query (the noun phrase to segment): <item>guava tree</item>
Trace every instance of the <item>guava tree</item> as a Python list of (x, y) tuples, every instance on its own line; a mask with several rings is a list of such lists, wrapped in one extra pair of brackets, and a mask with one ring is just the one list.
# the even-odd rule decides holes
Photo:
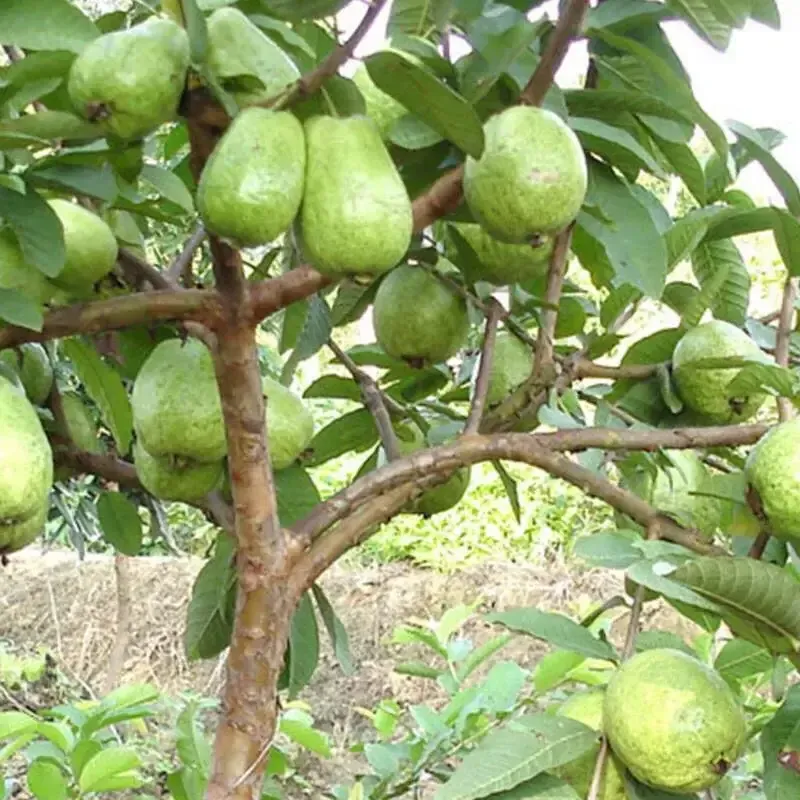
[[(52, 483), (93, 474), (99, 521), (110, 544), (135, 555), (142, 539), (135, 506), (156, 498), (195, 504), (220, 526), (217, 548), (198, 578), (187, 622), (187, 647), (194, 658), (229, 649), (222, 710), (206, 797), (256, 799), (280, 714), (278, 691), (302, 689), (317, 663), (317, 614), (339, 646), (342, 629), (316, 581), (332, 563), (400, 512), (431, 516), (459, 503), (474, 464), (492, 461), (514, 507), (525, 502), (503, 462), (520, 462), (573, 484), (617, 510), (619, 528), (580, 541), (584, 557), (625, 569), (634, 600), (624, 652), (569, 619), (529, 609), (495, 619), (577, 655), (621, 665), (600, 708), (595, 697), (557, 720), (523, 716), (511, 727), (447, 755), (434, 772), (442, 797), (634, 797), (702, 791), (716, 784), (760, 730), (766, 798), (797, 796), (799, 698), (791, 692), (746, 729), (739, 682), (732, 688), (707, 666), (665, 648), (633, 657), (642, 604), (655, 592), (713, 633), (725, 622), (744, 665), (782, 664), (785, 677), (798, 662), (800, 596), (791, 544), (800, 533), (799, 431), (791, 418), (796, 391), (793, 276), (800, 271), (800, 190), (772, 153), (782, 134), (736, 121), (723, 127), (701, 108), (663, 26), (683, 23), (718, 50), (748, 21), (779, 27), (775, 0), (643, 0), (565, 0), (553, 20), (536, 0), (366, 3), (350, 38), (342, 39), (331, 15), (351, 4), (329, 0), (163, 0), (160, 11), (144, 3), (91, 20), (66, 0), (6, 0), (0, 7), (0, 37), (8, 59), (0, 74), (0, 349), (0, 550), (6, 560), (43, 530)], [(758, 320), (749, 314), (751, 278), (735, 238), (756, 231), (773, 235), (786, 287), (780, 309)], [(325, 347), (335, 360), (304, 394), (356, 404), (315, 430), (308, 408), (290, 388), (296, 368)], [(655, 725), (650, 756), (640, 763), (643, 709), (699, 719), (695, 747), (670, 749), (686, 731)], [(364, 463), (346, 487), (322, 498), (308, 470), (354, 452)], [(779, 189), (786, 206), (762, 207), (733, 185), (740, 170), (755, 160)], [(383, 10), (391, 45), (364, 57), (351, 80), (343, 70)], [(558, 87), (553, 77), (578, 39), (589, 47), (583, 85)], [(377, 343), (347, 347), (336, 342), (347, 327), (371, 312)], [(374, 780), (350, 796), (392, 797), (405, 789)], [(682, 701), (646, 688), (652, 674), (682, 693)], [(568, 764), (589, 754), (589, 781), (578, 782)], [(630, 320), (673, 319), (644, 337)], [(680, 208), (663, 204), (667, 184), (681, 187)], [(582, 722), (609, 734), (600, 747)], [(280, 382), (264, 374), (266, 363), (281, 365)], [(280, 357), (264, 345), (277, 329)], [(601, 786), (617, 770), (616, 789)]]

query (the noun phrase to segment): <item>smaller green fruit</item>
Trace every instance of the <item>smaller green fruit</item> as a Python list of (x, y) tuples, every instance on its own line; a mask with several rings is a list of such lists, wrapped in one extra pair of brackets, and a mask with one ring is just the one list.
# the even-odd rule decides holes
[(534, 361), (533, 352), (529, 346), (511, 333), (506, 331), (497, 332), (487, 395), (487, 404), (491, 406), (499, 404), (528, 379), (532, 373)]
[(29, 400), (36, 405), (41, 405), (48, 399), (53, 383), (53, 370), (46, 351), (42, 345), (37, 343), (25, 343), (18, 348), (3, 350), (0, 354), (0, 360), (12, 369), (18, 374)]
[(393, 270), (382, 282), (376, 294), (373, 309), (373, 324), (377, 340), (387, 354), (405, 360), (414, 366), (441, 363), (456, 354), (466, 342), (469, 326), (466, 302), (424, 269), (403, 265)]
[(148, 453), (137, 440), (133, 447), (134, 462), (139, 479), (146, 490), (154, 496), (166, 501), (191, 503), (200, 500), (219, 485), (223, 476), (223, 461), (211, 462), (198, 462), (187, 459), (168, 457), (155, 457)]
[(7, 555), (20, 550), (32, 543), (43, 531), (48, 517), (49, 503), (45, 500), (27, 519), (17, 522), (5, 523), (0, 519), (0, 555)]
[(310, 444), (314, 433), (314, 422), (312, 414), (299, 397), (283, 385), (268, 377), (264, 377), (262, 386), (266, 403), (266, 421), (271, 463), (275, 470), (281, 470), (291, 465)]
[(77, 393), (70, 391), (61, 393), (61, 403), (66, 427), (65, 436), (77, 447), (82, 450), (93, 453), (102, 453), (102, 448), (98, 436), (97, 426), (82, 399)]
[(365, 65), (361, 64), (354, 73), (353, 80), (364, 98), (367, 116), (374, 121), (383, 139), (387, 140), (394, 124), (407, 113), (405, 107), (392, 97), (378, 88), (372, 80)]
[(0, 289), (9, 289), (18, 291), (35, 303), (40, 304), (47, 303), (54, 293), (54, 288), (42, 273), (33, 265), (26, 263), (24, 256), (15, 236), (10, 229), (0, 230)]

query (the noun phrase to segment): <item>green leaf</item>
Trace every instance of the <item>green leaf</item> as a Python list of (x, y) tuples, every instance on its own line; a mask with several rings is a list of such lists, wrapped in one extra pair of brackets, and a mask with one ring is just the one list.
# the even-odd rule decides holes
[(65, 111), (49, 110), (44, 110), (11, 119), (0, 121), (0, 133), (17, 134), (33, 137), (40, 140), (87, 140), (99, 138), (101, 132), (99, 128), (76, 115)]
[(350, 451), (362, 452), (378, 441), (378, 434), (371, 414), (364, 408), (343, 415), (330, 423), (317, 433), (311, 443), (310, 447), (311, 455), (308, 460), (309, 466), (317, 466)]
[(90, 792), (99, 791), (101, 786), (108, 786), (108, 779), (115, 777), (122, 777), (122, 773), (127, 773), (139, 767), (141, 763), (139, 756), (132, 748), (112, 745), (104, 748), (91, 758), (86, 764), (80, 774), (79, 785), (82, 792)]
[(38, 723), (36, 717), (17, 711), (8, 711), (4, 712), (0, 712), (0, 740), (14, 737), (36, 730)]
[(668, 631), (654, 630), (648, 630), (639, 634), (636, 639), (636, 649), (638, 653), (649, 649), (674, 649), (696, 657), (696, 653), (678, 635)]
[(100, 524), (106, 541), (122, 554), (130, 556), (138, 555), (141, 547), (143, 534), (141, 522), (137, 508), (123, 493), (107, 491), (102, 494), (97, 502), (97, 511)]
[(143, 164), (140, 174), (141, 179), (153, 186), (163, 198), (177, 205), (190, 214), (194, 212), (194, 204), (191, 194), (184, 183), (174, 172), (153, 164)]
[(733, 639), (725, 644), (715, 660), (714, 667), (722, 676), (729, 680), (737, 681), (770, 671), (773, 666), (773, 658), (768, 651), (750, 642), (740, 639)]
[(537, 691), (541, 693), (547, 692), (564, 682), (568, 677), (572, 670), (579, 666), (585, 661), (585, 657), (571, 651), (563, 650), (557, 650), (544, 655), (538, 662), (533, 675), (533, 682)]
[(308, 306), (308, 312), (294, 348), (293, 356), (298, 362), (307, 359), (314, 355), (323, 347), (330, 337), (332, 327), (330, 311), (324, 299), (315, 293), (310, 299)]
[(791, 370), (774, 364), (750, 363), (743, 367), (731, 381), (726, 388), (729, 397), (741, 397), (766, 390), (778, 397), (784, 397), (793, 398), (797, 396), (800, 382), (800, 378)]
[[(781, 762), (780, 757), (791, 741), (796, 738), (798, 726), (800, 722), (800, 686), (795, 685), (790, 688), (783, 703), (772, 718), (762, 730), (760, 739), (764, 762), (764, 788), (767, 800), (793, 800), (800, 792), (800, 775), (795, 770), (786, 768)], [(796, 750), (796, 742), (792, 749)]]
[(315, 398), (320, 397), (344, 399), (359, 401), (361, 400), (361, 392), (358, 385), (353, 378), (335, 375), (323, 375), (309, 386), (305, 391), (303, 396), (309, 398)]
[(751, 17), (752, 19), (776, 30), (779, 30), (781, 26), (781, 21), (779, 9), (776, 0), (751, 0)]
[(343, 672), (347, 675), (353, 674), (354, 668), (350, 651), (349, 637), (343, 624), (328, 599), (322, 587), (315, 583), (312, 587), (312, 592), (322, 619), (333, 647), (334, 652)]
[(782, 209), (774, 209), (775, 216), (774, 229), (774, 235), (777, 246), (784, 264), (791, 275), (796, 276), (800, 275), (800, 221)]
[(697, 34), (718, 50), (725, 51), (729, 44), (732, 31), (731, 27), (716, 15), (713, 6), (706, 0), (666, 0), (667, 7), (685, 19)]
[(370, 76), (379, 89), (390, 95), (421, 120), (474, 158), (479, 158), (483, 152), (484, 142), (482, 123), (470, 104), (427, 69), (416, 64), (397, 52), (383, 51), (370, 56), (364, 61)]
[(299, 713), (293, 708), (281, 715), (279, 730), (291, 740), (308, 751), (327, 758), (331, 757), (331, 751), (329, 739), (325, 734), (314, 729), (306, 719), (307, 715)]
[(587, 561), (594, 566), (612, 569), (625, 569), (640, 559), (641, 555), (639, 550), (632, 543), (632, 539), (639, 536), (631, 531), (619, 531), (612, 533), (599, 533), (579, 538), (575, 543), (573, 551), (574, 555)]
[(64, 356), (71, 361), (76, 374), (84, 386), (89, 396), (99, 408), (102, 418), (114, 437), (120, 454), (126, 454), (130, 447), (132, 436), (132, 412), (129, 398), (119, 374), (105, 362), (89, 344), (79, 338), (71, 338), (61, 342), (61, 350)]
[(55, 277), (64, 266), (65, 254), (63, 239), (63, 228), (56, 214), (40, 196), (30, 188), (24, 195), (12, 190), (0, 186), (0, 218), (4, 218), (12, 227), (18, 239), (26, 262), (37, 268), (48, 277)]
[(292, 619), (289, 644), (289, 682), (288, 686), (290, 699), (296, 697), (300, 690), (308, 684), (317, 666), (319, 658), (319, 637), (317, 621), (310, 595), (307, 591), (302, 597)]
[(205, 64), (207, 58), (208, 42), (208, 35), (206, 21), (199, 7), (198, 0), (181, 0), (180, 4), (184, 19), (187, 32), (189, 38), (191, 59), (194, 64)]
[(41, 331), (43, 326), (43, 311), (41, 306), (22, 293), (16, 290), (0, 288), (0, 318), (10, 324), (36, 331)]
[(365, 286), (349, 279), (345, 279), (339, 284), (334, 302), (330, 312), (332, 325), (336, 327), (354, 322), (361, 318), (374, 299), (375, 294), (380, 284), (379, 279)]
[(510, 790), (488, 796), (486, 800), (581, 800), (574, 788), (564, 781), (552, 775), (543, 773), (530, 780), (523, 782)]
[(493, 461), (492, 465), (500, 478), (509, 501), (513, 513), (517, 522), (521, 524), (521, 506), (519, 498), (517, 482), (499, 461)]
[(706, 201), (706, 182), (703, 167), (690, 146), (686, 144), (672, 142), (658, 137), (657, 142), (659, 147), (675, 171), (681, 178), (689, 191), (702, 206)]
[(276, 488), (279, 518), (282, 527), (289, 527), (312, 511), (321, 500), (319, 492), (310, 475), (300, 465), (293, 465), (282, 470), (276, 471), (274, 476)]
[(115, 176), (109, 164), (104, 164), (99, 167), (78, 164), (62, 163), (55, 160), (49, 163), (27, 172), (26, 177), (33, 185), (54, 188), (64, 189), (101, 200), (105, 202), (111, 202), (117, 197), (118, 191)]
[(52, 762), (41, 760), (36, 760), (28, 767), (27, 776), (27, 783), (29, 791), (40, 800), (68, 800), (68, 785), (66, 779), (58, 766)]
[(750, 288), (750, 278), (739, 250), (730, 239), (701, 243), (694, 252), (692, 258), (693, 271), (701, 287), (700, 293), (683, 315), (685, 324), (692, 326), (697, 324), (706, 308), (710, 308), (715, 318), (728, 321), (737, 326), (742, 326), (746, 319)]
[(16, 45), (22, 48), (30, 48), (34, 50), (66, 50), (79, 53), (88, 42), (99, 36), (99, 31), (87, 16), (67, 0), (4, 0), (0, 7), (0, 43)]
[(689, 257), (694, 250), (703, 240), (713, 220), (720, 212), (718, 208), (704, 208), (694, 210), (678, 219), (674, 223), (663, 235), (665, 245), (667, 252), (667, 263), (670, 270), (680, 262)]
[(387, 28), (387, 35), (391, 37), (399, 33), (411, 34), (418, 36), (427, 36), (431, 32), (444, 27), (449, 19), (450, 11), (453, 5), (452, 0), (395, 0), (391, 5), (391, 10)]
[(631, 160), (638, 169), (646, 170), (659, 177), (665, 176), (663, 170), (650, 153), (626, 130), (594, 119), (575, 117), (571, 117), (568, 124), (576, 133), (584, 148), (599, 155), (612, 164), (623, 167)]
[(610, 661), (617, 661), (617, 656), (611, 645), (596, 638), (589, 630), (563, 615), (554, 613), (544, 612), (534, 608), (520, 608), (502, 612), (493, 613), (485, 616), (487, 621), (498, 623), (515, 631), (544, 640), (557, 647), (575, 652), (585, 656)]
[(575, 89), (564, 91), (564, 97), (571, 116), (592, 117), (606, 120), (621, 113), (630, 113), (651, 115), (656, 117), (684, 122), (689, 121), (690, 117), (664, 100), (642, 91), (629, 91), (614, 89)]

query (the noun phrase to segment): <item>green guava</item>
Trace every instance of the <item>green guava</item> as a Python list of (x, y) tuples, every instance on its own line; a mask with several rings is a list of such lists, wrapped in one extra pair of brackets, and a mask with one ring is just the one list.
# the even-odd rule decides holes
[(189, 41), (185, 30), (171, 20), (152, 17), (144, 22), (128, 29), (105, 34), (91, 41), (73, 62), (68, 79), (68, 91), (72, 102), (84, 117), (99, 122), (104, 130), (122, 139), (140, 138), (159, 126), (175, 118), (190, 62)]
[(603, 715), (605, 729), (611, 748), (637, 779), (654, 788), (679, 793), (696, 792), (716, 785), (741, 754), (746, 735), (745, 716), (734, 693), (719, 674), (691, 656), (673, 649), (652, 649), (635, 655), (618, 669), (608, 684)]
[(530, 242), (534, 237), (560, 231), (575, 219), (583, 203), (587, 189), (587, 169), (585, 156), (577, 136), (558, 116), (544, 109), (519, 104), (493, 116), (484, 124), (485, 146), (481, 158), (477, 160), (468, 155), (465, 166), (464, 183), (465, 198), (474, 217), (491, 235), (503, 242), (516, 243)]
[(269, 243), (290, 228), (302, 202), (305, 170), (305, 146), (303, 126), (290, 112), (276, 112), (261, 108), (249, 108), (239, 114), (215, 148), (202, 173), (197, 190), (197, 207), (207, 230), (239, 246), (251, 247)]
[(540, 278), (546, 275), (555, 240), (551, 237), (545, 237), (535, 245), (529, 244), (509, 244), (494, 238), (479, 225), (472, 223), (456, 223), (454, 227), (474, 250), (482, 266), (481, 272), (472, 276), (475, 280), (483, 280), (496, 285), (505, 285)]
[(266, 421), (271, 463), (275, 470), (280, 470), (290, 466), (309, 445), (314, 435), (314, 423), (313, 416), (300, 397), (275, 380), (265, 376), (262, 384), (266, 405)]
[(26, 263), (24, 256), (16, 238), (10, 229), (0, 230), (0, 289), (9, 289), (18, 291), (37, 304), (43, 304), (48, 302), (54, 293), (55, 289), (42, 273), (33, 265)]
[(135, 431), (142, 445), (152, 456), (181, 458), (204, 462), (218, 462), (224, 458), (227, 448), (221, 405), (211, 353), (203, 343), (195, 339), (171, 339), (160, 343), (153, 350), (141, 368), (135, 380), (131, 399)]
[(36, 411), (28, 399), (10, 382), (0, 378), (0, 552), (9, 552), (27, 544), (25, 531), (31, 532), (25, 524), (41, 513), (42, 506), (47, 506), (49, 493), (53, 482), (53, 460), (50, 446)]
[(6, 555), (20, 550), (32, 543), (43, 531), (47, 520), (49, 508), (49, 501), (45, 500), (24, 520), (14, 523), (4, 524), (0, 520), (0, 555)]
[[(575, 693), (557, 710), (557, 715), (578, 721), (599, 732), (603, 732), (603, 709), (605, 693), (601, 689)], [(600, 744), (578, 758), (550, 771), (571, 785), (581, 798), (586, 798), (591, 785)], [(625, 768), (613, 753), (606, 763), (603, 780), (597, 800), (626, 800), (624, 777)]]
[(98, 431), (94, 420), (82, 399), (77, 393), (71, 391), (61, 392), (61, 402), (66, 428), (65, 434), (76, 447), (82, 450), (93, 453), (102, 453), (102, 447), (97, 435)]
[(41, 405), (48, 399), (53, 383), (53, 369), (44, 347), (38, 343), (24, 343), (17, 348), (0, 351), (0, 360), (17, 373), (29, 399), (34, 405)]
[(533, 369), (534, 358), (531, 348), (517, 337), (506, 330), (497, 332), (490, 376), (487, 397), (487, 405), (492, 406), (500, 403), (529, 378)]
[(385, 352), (394, 357), (403, 359), (415, 366), (441, 363), (456, 354), (465, 344), (469, 328), (469, 319), (465, 300), (452, 291), (433, 275), (418, 267), (402, 265), (392, 271), (382, 282), (376, 294), (373, 309), (373, 324), (377, 340)]
[(304, 0), (301, 4), (295, 0), (262, 0), (262, 4), (268, 14), (283, 19), (294, 22), (306, 19), (316, 19), (333, 15), (346, 5), (349, 0)]
[[(207, 20), (208, 40), (208, 66), (223, 88), (231, 94), (241, 108), (272, 99), (300, 77), (300, 72), (292, 60), (242, 12), (235, 8), (225, 7), (215, 11)], [(249, 149), (255, 152), (257, 143), (251, 143)]]
[(776, 425), (762, 438), (748, 456), (745, 467), (745, 473), (750, 486), (757, 495), (767, 521), (770, 534), (797, 543), (800, 539), (800, 418)]
[(218, 487), (222, 479), (224, 461), (208, 462), (198, 462), (191, 459), (170, 456), (162, 457), (151, 456), (137, 440), (133, 448), (134, 463), (139, 480), (148, 492), (161, 500), (191, 503), (199, 500)]
[(72, 295), (81, 296), (91, 292), (95, 284), (107, 276), (115, 266), (118, 254), (118, 246), (112, 231), (105, 221), (90, 211), (74, 203), (59, 199), (47, 201), (62, 223), (65, 249), (65, 264), (60, 273), (51, 279), (52, 283)]
[(697, 365), (705, 359), (735, 357), (769, 364), (769, 359), (752, 339), (740, 329), (730, 323), (718, 319), (697, 326), (686, 333), (675, 348), (672, 359), (673, 376), (681, 398), (688, 408), (700, 414), (712, 424), (728, 424), (746, 421), (755, 415), (766, 399), (766, 395), (761, 393), (749, 393), (739, 397), (729, 397), (728, 386), (740, 371), (741, 367), (704, 369)]
[(384, 140), (388, 139), (391, 129), (398, 120), (406, 115), (407, 111), (404, 106), (392, 97), (384, 92), (373, 82), (365, 65), (361, 64), (355, 72), (352, 79), (358, 88), (365, 102), (367, 116), (373, 120)]
[(405, 187), (373, 121), (363, 116), (340, 118), (317, 116), (305, 122), (307, 153), (305, 193), (300, 216), (300, 237), (303, 249), (312, 264), (321, 272), (334, 275), (355, 274), (377, 275), (388, 271), (402, 259), (410, 245), (413, 223), (411, 202)]

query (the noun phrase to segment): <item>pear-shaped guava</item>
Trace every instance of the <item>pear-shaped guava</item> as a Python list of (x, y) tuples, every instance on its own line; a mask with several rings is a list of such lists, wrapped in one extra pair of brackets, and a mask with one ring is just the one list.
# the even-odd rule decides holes
[[(223, 7), (211, 14), (207, 21), (208, 39), (208, 66), (223, 88), (232, 95), (240, 107), (250, 106), (273, 98), (300, 77), (300, 72), (289, 56), (267, 36), (242, 12), (232, 7)], [(251, 149), (255, 149), (256, 143), (251, 143)]]
[(300, 218), (302, 247), (312, 264), (322, 272), (335, 275), (352, 274), (381, 274), (395, 266), (402, 258), (410, 243), (413, 223), (411, 203), (406, 189), (374, 123), (368, 117), (358, 116), (340, 119), (317, 115), (306, 122), (307, 162), (305, 192)]
[(741, 707), (732, 690), (719, 674), (690, 655), (671, 649), (653, 649), (639, 653), (623, 664), (611, 678), (606, 693), (603, 715), (605, 731), (612, 749), (638, 780), (654, 788), (677, 793), (693, 793), (716, 785), (740, 755), (746, 738), (746, 721)]
[(560, 231), (575, 219), (583, 203), (587, 188), (587, 167), (582, 147), (573, 131), (556, 115), (544, 109), (521, 105), (512, 107), (490, 118), (484, 125), (485, 145), (482, 156), (476, 160), (469, 155), (465, 164), (464, 185), (465, 198), (474, 217), (490, 234), (501, 241), (513, 243), (530, 242), (534, 237)]
[(143, 447), (153, 456), (181, 458), (204, 462), (218, 462), (226, 455), (226, 440), (220, 399), (211, 353), (203, 343), (195, 339), (169, 339), (154, 347), (135, 379), (132, 395), (133, 420), (137, 436)]
[(140, 138), (177, 115), (178, 104), (183, 91), (190, 58), (188, 37), (184, 29), (171, 20), (152, 17), (146, 21), (128, 29), (105, 34), (89, 43), (73, 62), (68, 79), (68, 91), (72, 102), (84, 117), (100, 123), (104, 130), (122, 139)]
[(49, 502), (46, 498), (26, 519), (16, 523), (4, 524), (0, 520), (0, 555), (6, 555), (20, 550), (32, 543), (43, 531), (47, 520), (49, 509)]
[(680, 396), (687, 407), (701, 415), (712, 424), (726, 424), (746, 421), (755, 415), (766, 399), (766, 395), (758, 392), (749, 392), (737, 397), (729, 396), (728, 386), (740, 371), (741, 367), (705, 369), (699, 366), (703, 360), (733, 357), (769, 364), (770, 359), (745, 332), (728, 322), (720, 320), (714, 320), (697, 326), (686, 333), (675, 348), (672, 359), (673, 376)]
[(98, 431), (94, 420), (82, 399), (76, 392), (68, 391), (61, 393), (61, 402), (66, 428), (65, 434), (76, 447), (87, 452), (96, 453), (102, 452), (102, 447), (97, 435)]
[(169, 456), (161, 457), (151, 456), (137, 440), (133, 448), (134, 462), (139, 479), (146, 490), (154, 496), (166, 501), (192, 503), (201, 499), (219, 486), (223, 476), (224, 461), (200, 462), (185, 458)]
[(365, 65), (361, 64), (356, 70), (353, 76), (353, 80), (364, 98), (367, 116), (373, 120), (384, 140), (388, 139), (391, 129), (395, 123), (407, 113), (405, 107), (395, 99), (378, 88), (371, 78)]
[(198, 211), (209, 231), (240, 246), (250, 247), (270, 243), (289, 228), (298, 212), (303, 195), (305, 171), (305, 146), (303, 126), (290, 112), (277, 112), (260, 108), (249, 108), (239, 114), (220, 141), (205, 166), (198, 185), (197, 198)]
[(35, 266), (27, 263), (16, 238), (10, 229), (0, 229), (0, 289), (9, 289), (18, 291), (35, 303), (40, 304), (47, 303), (55, 292), (55, 288)]
[(445, 361), (459, 351), (465, 344), (469, 328), (469, 321), (465, 300), (447, 287), (433, 275), (418, 267), (401, 265), (384, 278), (376, 294), (373, 309), (373, 324), (377, 340), (385, 352), (394, 357), (403, 359), (416, 367)]
[(268, 14), (283, 19), (294, 22), (306, 19), (316, 19), (333, 15), (346, 5), (349, 0), (304, 0), (301, 4), (295, 0), (263, 0), (262, 4)]
[(47, 201), (62, 223), (65, 249), (65, 264), (60, 273), (51, 279), (53, 284), (71, 294), (79, 296), (91, 292), (94, 284), (106, 277), (115, 266), (118, 254), (118, 246), (112, 231), (106, 222), (94, 213), (74, 203), (59, 199)]
[(41, 405), (48, 399), (53, 383), (53, 370), (46, 351), (40, 343), (25, 343), (16, 348), (0, 351), (0, 360), (17, 373), (24, 388), (28, 398), (34, 405)]
[(496, 336), (487, 397), (487, 405), (492, 406), (500, 403), (529, 378), (533, 370), (534, 358), (531, 348), (510, 332), (504, 330), (498, 332)]
[(262, 386), (265, 398), (267, 434), (271, 462), (274, 469), (279, 470), (290, 466), (309, 445), (314, 435), (314, 421), (311, 413), (300, 397), (273, 379), (265, 376)]
[[(603, 708), (605, 693), (601, 689), (574, 693), (557, 711), (557, 715), (578, 721), (599, 732), (603, 732)], [(599, 748), (599, 744), (578, 758), (552, 770), (553, 774), (570, 784), (582, 800), (587, 797), (592, 781)], [(597, 800), (626, 800), (624, 777), (625, 768), (612, 752), (606, 762), (603, 780)]]

